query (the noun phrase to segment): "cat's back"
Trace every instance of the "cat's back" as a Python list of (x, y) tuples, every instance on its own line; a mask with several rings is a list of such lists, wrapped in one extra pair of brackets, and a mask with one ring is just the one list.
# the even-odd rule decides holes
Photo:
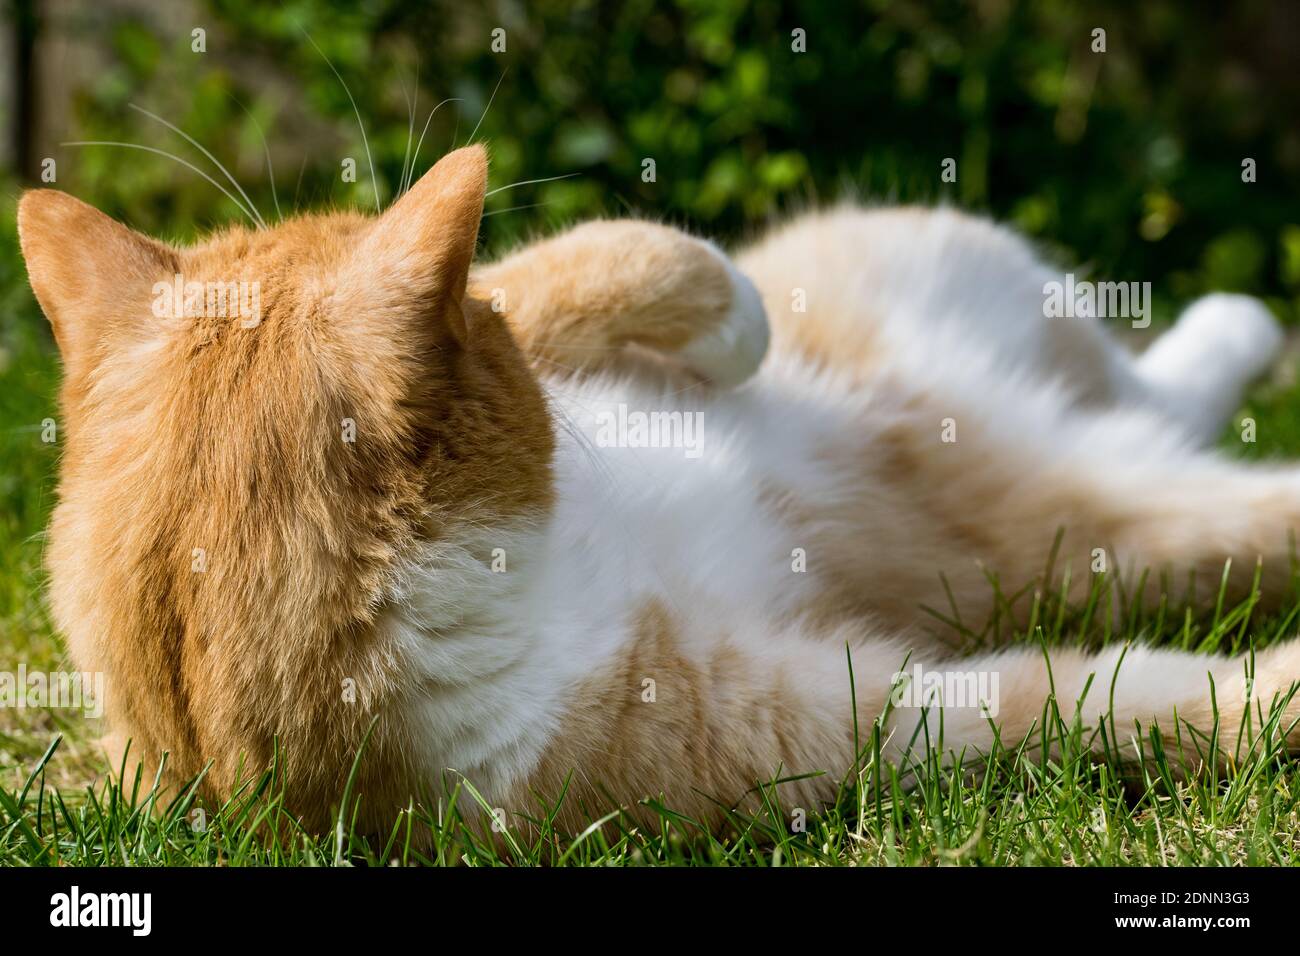
[(1032, 245), (1014, 232), (991, 221), (947, 207), (898, 206), (872, 208), (843, 204), (793, 219), (737, 255), (736, 262), (758, 287), (772, 327), (772, 352), (796, 354), (813, 363), (865, 379), (878, 373), (898, 350), (927, 335), (939, 346), (954, 334), (972, 343), (1014, 345), (1034, 329), (1028, 321), (1041, 312), (1043, 286), (1054, 274), (1037, 260)]

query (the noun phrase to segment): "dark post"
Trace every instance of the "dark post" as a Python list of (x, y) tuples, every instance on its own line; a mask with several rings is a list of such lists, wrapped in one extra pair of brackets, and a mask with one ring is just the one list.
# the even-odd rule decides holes
[(9, 0), (13, 35), (13, 111), (11, 135), (15, 170), (21, 178), (33, 183), (38, 177), (36, 150), (36, 91), (35, 48), (38, 29), (37, 0)]

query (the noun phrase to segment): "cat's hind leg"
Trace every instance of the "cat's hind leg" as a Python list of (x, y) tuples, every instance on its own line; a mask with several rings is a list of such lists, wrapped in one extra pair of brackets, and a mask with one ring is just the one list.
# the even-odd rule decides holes
[[(923, 354), (901, 356), (896, 396), (881, 387), (871, 421), (881, 423), (867, 438), (871, 456), (866, 462), (850, 442), (831, 444), (826, 456), (845, 463), (845, 475), (859, 477), (861, 496), (820, 517), (821, 527), (848, 529), (836, 543), (839, 565), (848, 567), (857, 540), (891, 540), (890, 562), (863, 563), (871, 572), (857, 582), (865, 589), (885, 575), (899, 575), (882, 593), (906, 595), (916, 604), (939, 609), (954, 600), (968, 618), (981, 622), (992, 609), (988, 574), (996, 575), (1007, 595), (1037, 583), (1047, 567), (1072, 568), (1072, 597), (1086, 598), (1092, 574), (1105, 572), (1144, 603), (1159, 602), (1163, 593), (1175, 602), (1211, 607), (1223, 585), (1226, 601), (1244, 600), (1258, 584), (1264, 607), (1275, 607), (1293, 591), (1295, 537), (1300, 534), (1300, 468), (1246, 463), (1198, 446), (1165, 415), (1148, 406), (1080, 407), (1059, 385), (999, 377), (995, 359), (971, 353), (963, 365), (936, 365)], [(903, 511), (915, 532), (887, 538)], [(876, 502), (895, 501), (887, 513)], [(1134, 590), (1147, 575), (1140, 597)]]
[(1123, 317), (1097, 318), (1094, 305), (1052, 314), (1052, 291), (1087, 284), (1045, 262), (1030, 243), (1009, 228), (946, 208), (857, 209), (845, 206), (795, 220), (737, 256), (738, 265), (752, 277), (763, 294), (773, 329), (773, 352), (798, 354), (806, 361), (858, 379), (870, 379), (897, 363), (900, 352), (923, 353), (925, 364), (963, 366), (972, 352), (993, 355), (1004, 374), (1051, 381), (1064, 387), (1081, 406), (1153, 408), (1200, 445), (1214, 441), (1241, 400), (1245, 386), (1273, 361), (1282, 342), (1279, 326), (1261, 303), (1246, 296), (1217, 294), (1200, 299), (1144, 353), (1136, 357), (1107, 325), (1125, 321)]
[(1134, 363), (1135, 373), (1148, 397), (1182, 425), (1194, 438), (1207, 443), (1217, 437), (1241, 402), (1245, 388), (1254, 379), (1264, 373), (1277, 356), (1283, 341), (1282, 329), (1263, 303), (1246, 295), (1211, 294), (1197, 300), (1183, 312), (1174, 327), (1159, 337)]

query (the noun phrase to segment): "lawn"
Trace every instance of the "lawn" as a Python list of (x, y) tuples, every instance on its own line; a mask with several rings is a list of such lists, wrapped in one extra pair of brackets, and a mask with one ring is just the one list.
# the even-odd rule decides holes
[[(411, 808), (381, 837), (359, 835), (348, 825), (360, 795), (341, 787), (336, 832), (315, 838), (297, 831), (280, 804), (273, 767), (219, 807), (199, 808), (189, 793), (159, 792), (147, 778), (114, 785), (94, 741), (101, 728), (75, 711), (0, 708), (0, 865), (308, 865), (338, 863), (468, 865), (543, 863), (554, 865), (896, 865), (935, 864), (1186, 865), (1293, 864), (1300, 861), (1300, 766), (1279, 754), (1250, 753), (1221, 773), (1180, 784), (1163, 757), (1158, 734), (1147, 740), (1149, 758), (1123, 774), (1088, 755), (1072, 719), (1073, 701), (1044, 713), (1042, 737), (1057, 747), (1023, 747), (993, 754), (986, 767), (922, 768), (919, 784), (903, 786), (898, 770), (878, 762), (872, 727), (859, 727), (862, 758), (857, 778), (846, 779), (838, 805), (823, 814), (803, 817), (780, 804), (780, 787), (767, 787), (769, 813), (755, 819), (735, 819), (728, 833), (710, 836), (653, 800), (639, 811), (660, 818), (662, 834), (635, 827), (629, 816), (614, 812), (580, 834), (553, 831), (547, 801), (539, 800), (534, 827), (486, 843), (461, 824), (460, 809), (476, 806), (473, 791), (461, 789), (439, 806)], [(0, 671), (57, 670), (66, 665), (43, 595), (42, 541), (53, 496), (59, 443), (50, 441), (45, 419), (56, 419), (58, 364), (48, 332), (28, 291), (17, 253), (11, 204), (0, 232)], [(1004, 638), (1054, 646), (1147, 640), (1206, 651), (1262, 647), (1295, 635), (1300, 602), (1265, 618), (1250, 603), (1195, 613), (1173, 607), (1143, 614), (1097, 606), (1067, 607), (1050, 594), (1041, 598), (1033, 627)], [(1244, 412), (1257, 421), (1257, 442), (1244, 445), (1235, 429), (1223, 438), (1226, 453), (1260, 458), (1300, 454), (1300, 392), (1286, 360), (1272, 380), (1256, 387)], [(1223, 727), (1222, 746), (1230, 750), (1235, 728)]]

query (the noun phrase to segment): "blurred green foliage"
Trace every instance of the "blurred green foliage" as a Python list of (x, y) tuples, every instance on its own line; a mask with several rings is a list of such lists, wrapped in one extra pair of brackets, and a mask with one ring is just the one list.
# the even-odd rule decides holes
[[(1290, 319), (1300, 290), (1300, 130), (1295, 122), (1300, 82), (1293, 65), (1300, 19), (1289, 4), (1251, 0), (1218, 6), (1174, 2), (913, 2), (797, 3), (780, 0), (546, 0), (468, 4), (455, 0), (195, 0), (190, 15), (161, 17), (146, 5), (46, 4), (43, 28), (72, 35), (97, 53), (100, 67), (74, 90), (66, 140), (120, 140), (174, 151), (230, 187), (196, 149), (128, 105), (158, 112), (194, 137), (235, 172), (264, 214), (322, 205), (390, 202), (431, 106), (452, 96), (428, 126), (416, 172), (473, 131), (492, 147), (494, 186), (569, 174), (570, 178), (506, 189), (491, 198), (484, 233), (491, 248), (584, 216), (630, 212), (669, 219), (725, 239), (738, 238), (789, 210), (851, 194), (873, 201), (950, 201), (1004, 218), (1069, 259), (1116, 278), (1153, 281), (1162, 306), (1216, 287), (1256, 292)], [(242, 214), (204, 179), (165, 158), (123, 148), (61, 148), (59, 184), (144, 229), (183, 239)], [(276, 197), (264, 161), (263, 133), (276, 159)], [(342, 158), (357, 160), (357, 182), (342, 182)], [(956, 183), (939, 179), (945, 158), (957, 160)], [(191, 50), (194, 27), (206, 29), (206, 53)], [(1257, 182), (1242, 182), (1242, 161), (1257, 162)], [(646, 159), (655, 160), (655, 182), (642, 179)], [(1105, 30), (1105, 52), (1095, 52), (1097, 28)], [(803, 31), (806, 52), (795, 52), (795, 30)]]

